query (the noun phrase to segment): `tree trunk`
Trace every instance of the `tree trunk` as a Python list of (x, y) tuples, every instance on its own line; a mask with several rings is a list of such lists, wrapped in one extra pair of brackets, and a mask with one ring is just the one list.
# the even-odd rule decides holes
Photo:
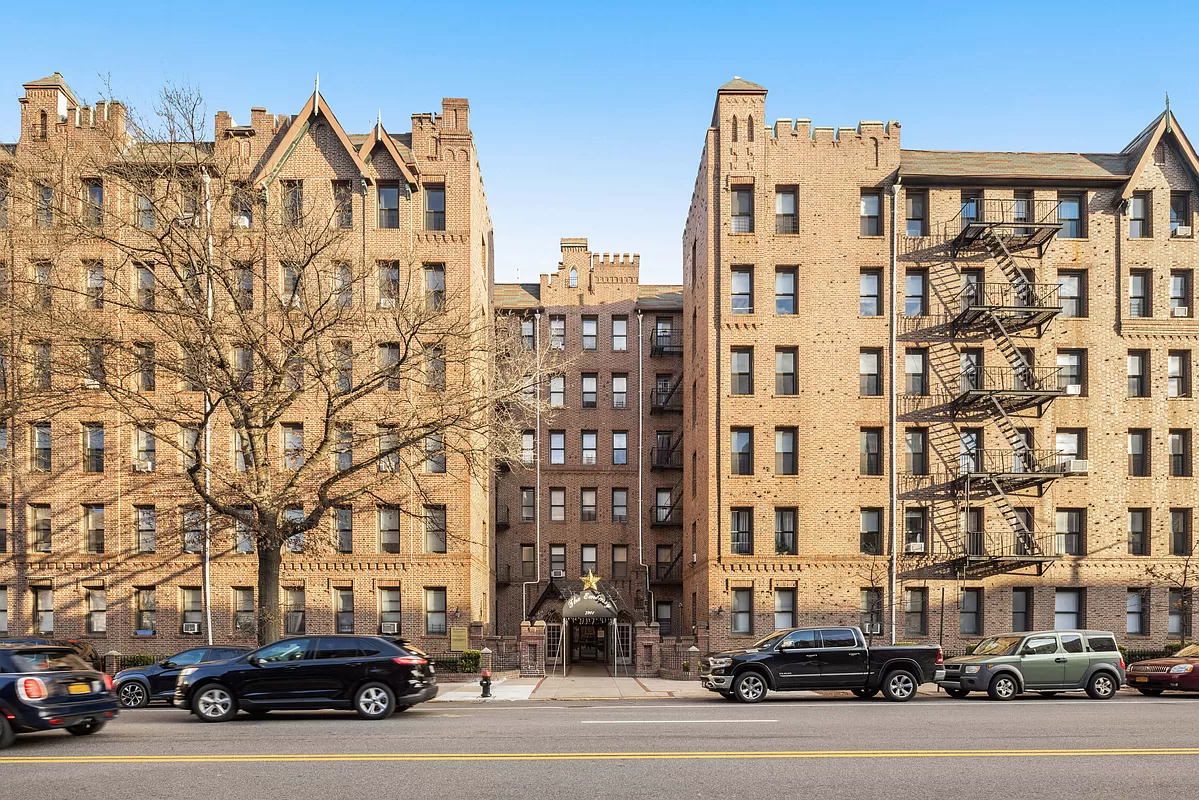
[(262, 646), (278, 640), (282, 635), (280, 590), (281, 547), (277, 544), (267, 544), (263, 541), (269, 537), (262, 537), (258, 543), (259, 547), (258, 562), (257, 622), (258, 644)]

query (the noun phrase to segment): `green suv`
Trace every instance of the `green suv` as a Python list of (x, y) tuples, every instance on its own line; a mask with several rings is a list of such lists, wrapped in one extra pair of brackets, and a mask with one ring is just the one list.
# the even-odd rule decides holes
[(1126, 681), (1125, 666), (1112, 632), (1087, 630), (1059, 630), (1039, 632), (1008, 633), (986, 639), (977, 646), (971, 655), (945, 660), (945, 678), (937, 683), (952, 697), (961, 698), (973, 691), (986, 691), (993, 700), (1009, 700), (1023, 692), (1036, 692), (1050, 697), (1060, 692), (1085, 690), (1092, 699), (1110, 699)]

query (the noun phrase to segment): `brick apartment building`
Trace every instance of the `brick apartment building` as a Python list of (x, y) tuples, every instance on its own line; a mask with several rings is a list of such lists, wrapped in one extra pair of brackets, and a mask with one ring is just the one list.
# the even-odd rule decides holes
[[(498, 284), (494, 292), (495, 309), (521, 323), (526, 346), (544, 348), (560, 358), (563, 368), (543, 381), (549, 408), (541, 420), (530, 420), (522, 462), (496, 475), (496, 618), (500, 633), (516, 634), (523, 619), (546, 621), (546, 661), (551, 665), (567, 662), (631, 663), (634, 624), (656, 620), (663, 636), (678, 632), (683, 569), (682, 524), (682, 297), (679, 286), (640, 285), (638, 255), (589, 253), (586, 239), (562, 239), (562, 262), (537, 284)], [(562, 602), (581, 589), (580, 576), (591, 572), (602, 578), (598, 587), (614, 601), (618, 614), (614, 628), (562, 621)]]
[(898, 640), (943, 640), (950, 646), (1011, 629), (1087, 626), (1117, 631), (1131, 644), (1176, 638), (1193, 624), (1192, 519), (1196, 496), (1191, 433), (1197, 421), (1191, 384), (1192, 350), (1199, 341), (1193, 297), (1195, 191), (1199, 159), (1168, 109), (1117, 154), (903, 151), (898, 123), (867, 122), (837, 130), (787, 118), (765, 127), (765, 88), (737, 78), (720, 89), (704, 146), (684, 236), (684, 541), (685, 545), (684, 625), (709, 624), (712, 644), (728, 644), (793, 624), (862, 621), (887, 634), (894, 614)]
[[(699, 648), (724, 647), (794, 624), (862, 622), (885, 636), (957, 646), (1009, 629), (1086, 626), (1116, 630), (1129, 644), (1162, 642), (1190, 631), (1194, 505), (1192, 351), (1199, 337), (1193, 300), (1195, 152), (1168, 111), (1117, 154), (984, 153), (901, 150), (898, 123), (863, 122), (853, 129), (813, 128), (807, 119), (764, 124), (766, 89), (738, 78), (719, 90), (685, 224), (682, 286), (640, 285), (638, 257), (592, 254), (585, 239), (562, 239), (561, 264), (535, 284), (494, 284), (492, 235), (464, 100), (445, 99), (441, 115), (413, 115), (411, 134), (346, 134), (317, 92), (294, 118), (254, 109), (247, 127), (218, 112), (213, 150), (234, 149), (245, 175), (275, 204), (281, 182), (354, 181), (350, 214), (362, 244), (353, 264), (366, 274), (412, 250), (476, 307), (519, 325), (525, 346), (547, 352), (562, 366), (540, 384), (549, 408), (526, 424), (521, 462), (498, 465), (493, 481), (423, 477), (424, 502), (444, 507), (446, 552), (438, 552), (418, 514), (384, 522), (386, 498), (351, 509), (349, 530), (330, 531), (349, 546), (283, 556), (284, 610), (308, 632), (397, 630), (435, 652), (446, 652), (450, 628), (530, 638), (548, 663), (641, 661), (652, 636), (693, 636)], [(11, 406), (9, 492), (0, 568), (0, 633), (96, 637), (101, 650), (168, 653), (202, 637), (200, 556), (175, 546), (144, 553), (141, 513), (186, 490), (172, 463), (145, 474), (129, 420), (65, 414), (54, 419), (50, 471), (32, 467), (39, 444), (19, 409)], [(0, 175), (55, 139), (84, 149), (102, 126), (124, 124), (119, 104), (82, 108), (58, 75), (26, 85), (20, 141), (0, 149)], [(211, 632), (218, 641), (252, 640), (246, 618), (256, 556), (231, 548), (214, 553)], [(46, 262), (74, 271), (105, 256), (78, 242), (60, 249), (20, 225), (11, 202), (0, 210), (7, 275)], [(564, 621), (562, 608), (592, 571), (617, 614), (610, 629)], [(104, 425), (103, 475), (86, 470), (84, 423)], [(116, 185), (102, 194), (115, 213), (132, 213), (134, 199)], [(28, 344), (29, 331), (9, 328), (10, 348)]]
[[(230, 525), (213, 537), (210, 613), (204, 613), (198, 521), (179, 507), (195, 494), (183, 474), (184, 460), (161, 429), (151, 436), (116, 409), (96, 409), (98, 392), (80, 394), (81, 410), (66, 408), (49, 419), (29, 416), (18, 401), (21, 375), (6, 378), (5, 497), (0, 535), (0, 635), (50, 634), (59, 638), (93, 637), (100, 652), (170, 653), (205, 641), (210, 622), (213, 641), (253, 644), (257, 556), (250, 536)], [(318, 89), (294, 117), (252, 108), (248, 124), (237, 125), (226, 111), (214, 115), (215, 140), (194, 145), (202, 163), (243, 187), (247, 199), (212, 209), (213, 228), (244, 236), (246, 279), (233, 301), (266, 314), (288, 293), (298, 303), (299, 278), (289, 288), (284, 256), (264, 245), (266, 221), (284, 213), (331, 214), (343, 244), (333, 285), (348, 308), (361, 304), (370, 320), (355, 332), (363, 362), (345, 370), (372, 369), (376, 338), (384, 358), (387, 315), (408, 268), (425, 290), (489, 314), (493, 234), (464, 99), (445, 98), (440, 114), (413, 114), (411, 133), (391, 134), (379, 123), (367, 134), (347, 134)], [(281, 570), (281, 608), (285, 633), (396, 632), (445, 653), (448, 629), (486, 618), (491, 592), (487, 482), (467, 478), (452, 454), (410, 481), (399, 475), (338, 512), (295, 553), (285, 548)], [(160, 220), (118, 169), (98, 163), (125, 134), (127, 110), (116, 102), (83, 107), (58, 73), (24, 85), (19, 141), (0, 149), (0, 253), (11, 311), (30, 290), (46, 291), (46, 303), (5, 315), (6, 360), (44, 339), (48, 352), (65, 309), (94, 308), (96, 314), (120, 314), (118, 281), (134, 280), (126, 251), (77, 236), (57, 236), (67, 214), (94, 215), (97, 226), (135, 219), (128, 236), (150, 235), (181, 220)], [(323, 405), (301, 401), (278, 436), (284, 460), (297, 431), (321, 429)], [(16, 185), (55, 159), (63, 173), (30, 203), (31, 187)], [(241, 458), (227, 424), (213, 432), (214, 460)], [(160, 375), (157, 390), (200, 397)], [(47, 375), (47, 388), (64, 388), (70, 375)], [(425, 508), (400, 509), (418, 494)]]

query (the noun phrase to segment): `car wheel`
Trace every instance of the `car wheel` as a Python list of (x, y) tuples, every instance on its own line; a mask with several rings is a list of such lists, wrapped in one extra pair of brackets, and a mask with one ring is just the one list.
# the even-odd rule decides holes
[(1087, 685), (1086, 692), (1091, 699), (1104, 700), (1109, 699), (1114, 696), (1118, 688), (1117, 682), (1108, 672), (1096, 672), (1090, 679)]
[(122, 684), (118, 690), (118, 696), (121, 706), (125, 708), (142, 708), (149, 704), (149, 693), (146, 686), (139, 681), (131, 680)]
[(861, 699), (870, 699), (877, 695), (879, 691), (877, 688), (873, 689), (855, 688), (857, 689), (851, 689), (852, 694)]
[(946, 693), (949, 697), (959, 699), (967, 697), (970, 693), (970, 690), (958, 688), (945, 688)]
[(11, 725), (4, 715), (0, 714), (0, 749), (4, 749), (10, 747), (13, 743), (15, 739), (15, 733)]
[(77, 736), (84, 736), (93, 734), (98, 732), (104, 728), (106, 721), (100, 720), (89, 720), (66, 727), (66, 730), (71, 734)]
[(197, 691), (192, 702), (192, 710), (202, 722), (223, 722), (233, 718), (238, 709), (236, 701), (229, 690), (221, 684), (208, 684)]
[(1000, 674), (993, 678), (987, 690), (989, 697), (993, 700), (1007, 701), (1013, 699), (1019, 692), (1019, 684), (1013, 676), (1005, 674)]
[(897, 669), (888, 673), (883, 679), (882, 690), (885, 697), (889, 700), (897, 702), (904, 702), (911, 699), (916, 693), (918, 686), (916, 678), (911, 672), (905, 669)]
[(1155, 688), (1138, 688), (1137, 691), (1146, 696), (1155, 697), (1162, 695), (1165, 689)]
[(733, 689), (736, 700), (746, 703), (755, 703), (763, 700), (768, 691), (766, 681), (759, 673), (750, 671), (743, 673), (735, 679)]
[(389, 717), (395, 709), (395, 698), (393, 692), (386, 686), (380, 683), (368, 683), (360, 688), (355, 696), (354, 707), (360, 717), (365, 719), (380, 720)]

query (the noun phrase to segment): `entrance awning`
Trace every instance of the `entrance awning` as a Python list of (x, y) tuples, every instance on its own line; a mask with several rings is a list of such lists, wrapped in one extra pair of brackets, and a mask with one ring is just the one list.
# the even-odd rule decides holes
[(573, 594), (565, 601), (562, 611), (562, 619), (580, 621), (591, 620), (604, 621), (613, 619), (617, 616), (617, 611), (613, 604), (604, 596), (591, 590), (584, 590), (583, 592)]

